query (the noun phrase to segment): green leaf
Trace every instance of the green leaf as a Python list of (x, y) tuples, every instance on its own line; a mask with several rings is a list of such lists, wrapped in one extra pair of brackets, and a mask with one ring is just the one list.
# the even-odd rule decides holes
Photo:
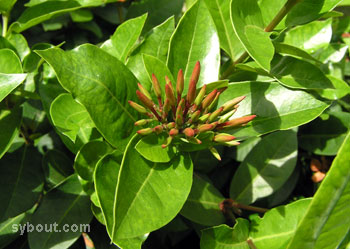
[(340, 112), (333, 112), (329, 113), (329, 117), (327, 119), (323, 120), (320, 118), (315, 119), (314, 121), (302, 127), (299, 131), (299, 141), (300, 147), (306, 150), (319, 155), (336, 155), (339, 149), (345, 138), (350, 127), (350, 114), (346, 112)]
[(327, 62), (337, 63), (341, 61), (344, 57), (346, 53), (348, 50), (348, 45), (343, 44), (331, 43), (318, 53), (315, 54), (315, 58), (316, 57), (323, 63), (329, 63)]
[(168, 136), (168, 135), (164, 134), (160, 134), (158, 135), (154, 134), (150, 134), (150, 135), (144, 137), (136, 144), (135, 149), (146, 159), (153, 162), (160, 163), (165, 163), (171, 161), (171, 159), (175, 156), (176, 150), (174, 146), (169, 146), (163, 149), (161, 146), (166, 140)]
[(0, 174), (4, 176), (0, 184), (0, 188), (2, 189), (0, 198), (2, 204), (0, 207), (0, 211), (1, 215), (0, 220), (4, 220), (18, 215), (28, 210), (37, 202), (43, 188), (43, 175), (41, 167), (41, 156), (34, 148), (25, 146), (25, 147), (13, 153), (9, 153), (4, 156), (0, 162)]
[[(117, 147), (126, 143), (134, 128), (134, 123), (139, 114), (126, 102), (129, 100), (136, 100), (137, 80), (133, 75), (119, 60), (100, 49), (92, 45), (85, 44), (69, 52), (65, 52), (56, 48), (36, 52), (52, 66), (60, 82), (64, 88), (71, 92), (74, 98), (85, 107), (92, 119), (98, 129), (108, 142)], [(96, 65), (94, 61), (100, 61)]]
[(73, 172), (72, 161), (63, 153), (57, 150), (50, 150), (44, 155), (42, 164), (45, 175), (46, 180), (49, 184), (49, 187), (53, 187), (57, 185), (66, 179), (69, 175), (73, 174)]
[(328, 104), (315, 98), (314, 96), (306, 92), (298, 90), (291, 90), (286, 88), (275, 82), (237, 82), (229, 84), (226, 90), (220, 96), (218, 106), (222, 105), (227, 101), (238, 96), (246, 96), (245, 100), (242, 101), (237, 111), (232, 118), (239, 117), (250, 114), (254, 114), (258, 116), (247, 126), (230, 131), (233, 134), (238, 138), (256, 136), (277, 130), (286, 130), (309, 122), (321, 114), (328, 106)]
[(60, 132), (68, 137), (74, 142), (76, 141), (76, 138), (79, 132), (86, 134), (90, 134), (94, 126), (94, 124), (84, 106), (75, 101), (71, 95), (72, 94), (64, 93), (57, 97), (51, 104), (50, 113), (53, 123)]
[(204, 0), (209, 10), (215, 24), (218, 34), (221, 48), (229, 55), (232, 60), (236, 60), (241, 56), (244, 51), (244, 49), (235, 33), (230, 17), (230, 6), (231, 0)]
[(310, 63), (293, 57), (276, 55), (273, 60), (271, 64), (271, 74), (282, 84), (288, 87), (294, 88), (305, 89), (320, 89), (333, 88), (331, 81), (327, 78), (319, 68)]
[(10, 33), (6, 38), (16, 49), (16, 51), (21, 59), (22, 60), (30, 53), (30, 49), (27, 42), (25, 38), (22, 34)]
[[(81, 232), (87, 232), (92, 216), (89, 197), (85, 194), (79, 182), (77, 175), (72, 175), (64, 182), (56, 188), (47, 193), (44, 197), (41, 204), (32, 217), (31, 224), (37, 228), (39, 224), (43, 227), (43, 231), (39, 231), (36, 229), (28, 234), (28, 240), (31, 249), (54, 248), (67, 248), (75, 242), (81, 234)], [(48, 224), (46, 229), (43, 224)]]
[(318, 21), (307, 24), (306, 25), (298, 26), (286, 32), (283, 43), (291, 45), (303, 49), (310, 53), (314, 53), (319, 49), (324, 47), (328, 45), (331, 40), (332, 36), (332, 18), (324, 21)]
[(5, 13), (10, 12), (10, 11), (15, 3), (16, 3), (17, 0), (2, 0), (0, 3), (0, 13)]
[(22, 115), (22, 108), (15, 108), (11, 110), (0, 110), (0, 131), (1, 129), (0, 138), (0, 159), (7, 152), (11, 145), (14, 139), (18, 136), (21, 123)]
[(157, 58), (164, 63), (166, 62), (167, 55), (169, 43), (170, 38), (175, 28), (175, 24), (174, 17), (171, 17), (165, 21), (165, 22), (151, 30), (146, 36), (145, 40), (132, 52), (127, 63), (127, 67), (132, 71), (142, 85), (147, 89), (151, 89), (151, 83), (147, 72), (144, 66), (143, 55), (149, 55), (153, 56)]
[(147, 17), (146, 13), (145, 15), (129, 20), (120, 25), (117, 29), (109, 41), (108, 39), (101, 47), (104, 50), (108, 52), (115, 57), (121, 61), (125, 63), (127, 58), (131, 52), (131, 50), (135, 44), (140, 35), (145, 22)]
[[(311, 199), (303, 199), (294, 202), (285, 206), (282, 206), (272, 209), (265, 214), (264, 217), (252, 222), (249, 236), (252, 240), (256, 247), (260, 249), (267, 249), (271, 248), (278, 249), (283, 249), (285, 248), (295, 232), (304, 214), (310, 205)], [(311, 248), (303, 246), (300, 248)]]
[(271, 35), (263, 30), (264, 26), (263, 25), (262, 15), (256, 0), (248, 0), (244, 1), (234, 0), (231, 3), (231, 19), (236, 34), (241, 43), (244, 47), (248, 54), (256, 61), (259, 66), (268, 71), (270, 70), (270, 63), (273, 57), (274, 53), (274, 47), (269, 37)]
[[(104, 215), (106, 219), (107, 230), (113, 242), (117, 243), (121, 239), (134, 238), (155, 230), (163, 226), (172, 220), (180, 210), (186, 200), (191, 188), (193, 167), (192, 163), (188, 154), (175, 156), (169, 163), (154, 163), (146, 160), (133, 148), (138, 140), (134, 137), (130, 142), (124, 154), (120, 168), (118, 178), (115, 186), (104, 191), (100, 191), (98, 182), (105, 182), (104, 174), (98, 174), (99, 170), (105, 163), (100, 162), (97, 167), (95, 175), (96, 188)], [(114, 198), (108, 200), (109, 203), (108, 208), (113, 207), (112, 216), (110, 211), (106, 215), (106, 205), (103, 205), (104, 201), (101, 195), (107, 196), (107, 191), (109, 196), (115, 193)], [(118, 162), (112, 160), (111, 163), (117, 166)], [(109, 205), (113, 202), (112, 206)]]
[(112, 150), (110, 146), (106, 143), (102, 141), (91, 141), (84, 145), (81, 149), (76, 156), (74, 163), (74, 168), (75, 170), (82, 179), (89, 181), (93, 181), (93, 176), (94, 170), (98, 161), (105, 155), (111, 152), (112, 152)]
[(22, 213), (15, 217), (11, 218), (8, 219), (0, 223), (0, 247), (3, 248), (17, 238), (18, 236), (23, 235), (23, 231), (19, 230), (25, 225), (24, 223), (29, 220), (30, 216), (29, 211), (28, 213), (26, 212), (27, 213)]
[(261, 141), (261, 137), (252, 137), (242, 142), (236, 149), (236, 157), (235, 159), (240, 162), (244, 161), (244, 160), (251, 150)]
[(76, 23), (83, 22), (88, 22), (93, 20), (93, 14), (90, 10), (86, 9), (81, 9), (71, 12), (70, 13), (71, 18), (73, 22), (78, 22)]
[(234, 227), (232, 228), (226, 225), (222, 225), (202, 230), (202, 234), (200, 242), (201, 249), (228, 249), (226, 248), (235, 249), (248, 249), (250, 248), (247, 242), (249, 231), (249, 221), (241, 218), (238, 218)]
[(126, 18), (128, 19), (137, 17), (145, 13), (148, 13), (148, 17), (143, 31), (146, 32), (165, 21), (167, 19), (172, 16), (180, 16), (183, 5), (184, 0), (179, 0), (175, 1), (171, 0), (161, 0), (163, 1), (155, 0), (143, 0), (141, 1), (133, 1), (129, 7)]
[(348, 83), (343, 80), (330, 75), (327, 75), (327, 78), (331, 81), (333, 85), (333, 90), (332, 88), (322, 89), (317, 89), (318, 94), (324, 98), (332, 100), (335, 100), (340, 99), (349, 94), (350, 94), (350, 87)]
[(21, 62), (19, 58), (17, 56), (12, 50), (6, 48), (4, 49), (0, 49), (0, 73), (5, 74), (19, 74), (23, 73)]
[(287, 180), (292, 173), (296, 164), (297, 156), (297, 143), (296, 132), (292, 130), (286, 131), (279, 131), (266, 136), (255, 146), (245, 158), (235, 173), (230, 186), (230, 197), (235, 200), (242, 203), (247, 204), (255, 202), (256, 200), (270, 195), (280, 188)]
[(312, 61), (313, 62), (320, 63), (318, 60), (305, 51), (299, 48), (287, 44), (275, 42), (274, 41), (274, 45), (276, 53), (285, 54), (285, 55), (289, 55), (300, 58)]
[(343, 239), (350, 227), (350, 216), (346, 215), (350, 212), (349, 202), (350, 198), (350, 134), (349, 132), (337, 155), (332, 164), (332, 165), (325, 178), (318, 189), (309, 207), (304, 213), (303, 217), (294, 235), (287, 248), (289, 249), (296, 248), (320, 248), (324, 249), (331, 248), (336, 248), (337, 246)]
[(219, 191), (210, 183), (199, 176), (195, 174), (193, 177), (193, 182), (192, 186), (191, 191), (180, 213), (182, 215), (188, 219), (202, 225), (210, 226), (222, 224), (226, 221), (224, 216), (220, 208), (220, 203), (225, 199)]
[(209, 12), (203, 0), (199, 0), (183, 15), (170, 41), (169, 53), (167, 63), (168, 67), (173, 74), (173, 75), (177, 75), (179, 70), (183, 69), (185, 84), (184, 92), (187, 92), (190, 77), (194, 66), (197, 61), (200, 61), (201, 65), (201, 72), (197, 86), (200, 87), (207, 83), (218, 80), (220, 60), (220, 53), (219, 40), (214, 22), (211, 17)]

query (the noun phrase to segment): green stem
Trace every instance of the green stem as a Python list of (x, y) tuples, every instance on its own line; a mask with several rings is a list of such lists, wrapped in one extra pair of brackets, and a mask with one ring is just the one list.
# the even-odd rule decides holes
[[(269, 32), (273, 31), (273, 30), (281, 21), (296, 4), (302, 1), (303, 0), (288, 0), (286, 3), (276, 15), (273, 19), (266, 27), (263, 31)], [(245, 52), (235, 61), (229, 66), (223, 74), (222, 73), (221, 79), (225, 79), (235, 71), (235, 68), (236, 64), (240, 63), (247, 59), (250, 55), (246, 52)]]
[(3, 14), (2, 15), (2, 20), (3, 24), (2, 29), (2, 36), (5, 37), (6, 37), (7, 33), (8, 24), (9, 18), (9, 14), (5, 13)]

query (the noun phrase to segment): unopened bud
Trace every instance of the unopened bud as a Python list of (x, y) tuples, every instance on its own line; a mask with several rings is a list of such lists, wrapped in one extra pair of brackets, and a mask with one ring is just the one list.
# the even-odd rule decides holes
[(195, 133), (193, 129), (191, 128), (186, 128), (186, 130), (185, 128), (183, 132), (186, 136), (187, 137), (194, 137)]
[(221, 107), (215, 111), (214, 112), (210, 114), (209, 119), (208, 117), (209, 122), (213, 122), (222, 112), (223, 111), (223, 107)]
[(210, 115), (210, 113), (208, 113), (204, 115), (199, 118), (199, 122), (202, 123), (206, 122), (208, 119)]
[(192, 104), (195, 99), (196, 95), (196, 85), (198, 81), (200, 72), (200, 64), (198, 60), (194, 68), (190, 79), (188, 91), (187, 98), (187, 102), (190, 104)]
[(256, 115), (249, 115), (251, 116), (247, 116), (234, 119), (228, 121), (221, 124), (219, 124), (218, 128), (221, 129), (233, 128), (236, 127), (243, 126), (245, 125), (256, 117)]
[(176, 116), (181, 115), (182, 115), (184, 110), (185, 104), (185, 99), (181, 99), (181, 100), (178, 105), (177, 108), (176, 112)]
[(209, 105), (208, 109), (210, 112), (213, 108), (214, 110), (214, 108), (217, 104), (219, 97), (221, 93), (219, 92), (218, 91), (214, 99), (210, 105)]
[(236, 108), (235, 106), (239, 103), (244, 99), (245, 99), (245, 96), (240, 96), (228, 101), (224, 104), (221, 106), (224, 107), (223, 113), (225, 113), (234, 109), (235, 108)]
[(178, 135), (179, 132), (178, 129), (174, 128), (169, 131), (169, 135), (173, 137), (177, 135)]
[(168, 138), (166, 139), (164, 144), (162, 144), (162, 148), (164, 149), (170, 145), (173, 139), (173, 137), (172, 136), (168, 136), (170, 137), (166, 137)]
[(152, 78), (153, 90), (157, 98), (160, 98), (161, 96), (161, 88), (158, 80), (155, 75), (156, 74), (152, 74)]
[(130, 105), (132, 107), (137, 111), (143, 114), (147, 114), (148, 112), (144, 107), (132, 101), (128, 101), (128, 102)]
[(153, 133), (153, 129), (151, 128), (146, 128), (144, 129), (138, 130), (137, 133), (141, 135), (149, 135), (149, 134)]
[(203, 124), (198, 127), (198, 131), (199, 133), (207, 131), (210, 131), (215, 128), (215, 125), (211, 124)]
[(214, 100), (217, 93), (217, 91), (215, 88), (213, 91), (206, 96), (202, 103), (202, 108), (203, 110), (209, 106), (213, 101)]
[(176, 89), (178, 97), (181, 98), (182, 93), (184, 89), (184, 78), (183, 71), (181, 68), (178, 73), (177, 80)]
[(171, 122), (167, 124), (167, 128), (170, 129), (175, 128), (176, 125), (175, 122)]
[(182, 115), (178, 115), (177, 114), (176, 119), (175, 121), (178, 126), (182, 126), (183, 124), (183, 116)]
[(231, 147), (232, 146), (236, 146), (240, 144), (238, 141), (233, 141), (235, 140), (227, 142), (221, 143), (224, 145)]
[(221, 143), (224, 142), (229, 142), (235, 139), (235, 137), (229, 134), (221, 133), (216, 135), (215, 135), (213, 139), (213, 141)]
[(196, 144), (201, 144), (202, 142), (202, 141), (195, 137), (188, 137), (188, 141), (191, 143)]
[(163, 130), (163, 129), (162, 125), (158, 125), (154, 127), (153, 130), (155, 132), (158, 134), (162, 132)]
[(142, 92), (147, 98), (152, 99), (152, 98), (149, 92), (139, 83), (138, 82), (138, 87), (141, 93)]
[(201, 113), (201, 112), (202, 111), (199, 110), (195, 111), (195, 112), (191, 114), (189, 122), (190, 124), (193, 123), (197, 122), (197, 120), (198, 120)]
[(143, 126), (147, 124), (152, 121), (154, 120), (151, 119), (142, 119), (137, 121), (133, 124), (136, 126)]
[(217, 150), (213, 147), (209, 147), (209, 149), (212, 154), (217, 160), (221, 161), (221, 159), (220, 155)]
[(194, 104), (197, 106), (199, 106), (201, 103), (204, 97), (206, 92), (206, 87), (208, 86), (204, 85), (199, 92), (197, 96), (194, 101)]
[(175, 106), (175, 100), (174, 93), (172, 87), (172, 85), (170, 84), (166, 84), (165, 87), (165, 92), (167, 99), (168, 99), (171, 106)]
[(233, 109), (233, 110), (227, 113), (220, 117), (219, 122), (220, 123), (226, 122), (237, 110), (238, 109)]
[(138, 97), (140, 100), (144, 105), (145, 106), (150, 109), (153, 109), (154, 104), (148, 97), (138, 90), (136, 90), (136, 93)]

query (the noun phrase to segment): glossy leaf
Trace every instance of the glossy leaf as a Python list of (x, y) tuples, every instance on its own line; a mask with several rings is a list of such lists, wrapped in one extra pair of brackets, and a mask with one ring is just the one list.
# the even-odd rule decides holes
[(258, 218), (258, 221), (252, 222), (249, 235), (253, 242), (256, 247), (260, 249), (266, 249), (271, 248), (282, 249), (286, 248), (288, 243), (297, 229), (298, 224), (300, 223), (303, 216), (306, 211), (310, 205), (311, 199), (302, 199), (304, 200), (299, 200), (285, 206), (281, 206), (273, 209), (269, 211), (265, 214), (263, 218)]
[(271, 64), (271, 74), (282, 84), (288, 87), (302, 89), (322, 89), (333, 88), (331, 81), (327, 78), (319, 68), (310, 63), (293, 57), (276, 55)]
[(173, 74), (176, 75), (180, 69), (183, 69), (185, 81), (185, 85), (184, 92), (187, 92), (190, 77), (196, 61), (200, 61), (201, 65), (201, 72), (197, 86), (198, 87), (210, 82), (217, 81), (218, 79), (220, 60), (220, 53), (219, 40), (214, 22), (211, 17), (209, 12), (203, 0), (199, 0), (183, 15), (170, 41), (169, 53), (167, 63), (168, 67)]
[(343, 44), (331, 43), (329, 43), (320, 53), (316, 53), (315, 55), (321, 62), (326, 63), (330, 62), (334, 63), (338, 63), (339, 62), (343, 59), (345, 55), (348, 50), (348, 45)]
[(21, 34), (11, 33), (6, 37), (9, 42), (16, 48), (16, 52), (17, 52), (21, 60), (22, 60), (30, 53), (30, 49), (29, 47), (26, 38)]
[(318, 189), (309, 207), (305, 212), (297, 229), (292, 239), (288, 245), (287, 249), (304, 247), (313, 248), (321, 248), (325, 249), (330, 248), (335, 248), (343, 239), (350, 227), (350, 218), (347, 214), (350, 208), (349, 204), (350, 196), (350, 156), (349, 152), (350, 148), (350, 134), (349, 132), (344, 141), (325, 178)]
[(218, 107), (234, 97), (243, 96), (247, 96), (240, 104), (240, 106), (232, 118), (239, 117), (250, 114), (254, 114), (258, 116), (247, 126), (229, 131), (238, 137), (247, 137), (256, 136), (277, 130), (286, 130), (306, 123), (312, 120), (318, 116), (328, 107), (327, 103), (317, 99), (312, 95), (303, 91), (288, 89), (275, 82), (238, 82), (229, 84), (228, 89), (220, 95)]
[(313, 62), (319, 63), (319, 61), (308, 53), (309, 52), (304, 51), (304, 50), (294, 46), (283, 43), (274, 42), (274, 45), (276, 53), (285, 54), (285, 55), (289, 55), (300, 58), (312, 61)]
[(336, 155), (340, 147), (346, 136), (349, 129), (350, 118), (350, 114), (345, 112), (331, 112), (327, 119), (323, 120), (320, 118), (315, 119), (314, 121), (302, 127), (299, 131), (299, 143), (300, 147), (306, 150), (319, 155)]
[(247, 242), (248, 237), (249, 233), (249, 221), (241, 218), (238, 218), (234, 227), (232, 228), (226, 225), (222, 225), (202, 230), (202, 234), (200, 244), (202, 249), (224, 249), (228, 248), (233, 249), (248, 249), (250, 248)]
[(5, 74), (18, 74), (23, 73), (21, 62), (19, 58), (17, 57), (16, 53), (9, 49), (5, 49), (0, 49), (0, 73)]
[(350, 87), (348, 83), (343, 80), (333, 76), (329, 75), (327, 75), (327, 77), (332, 83), (334, 88), (320, 89), (317, 90), (318, 94), (324, 98), (332, 100), (335, 100), (340, 99), (349, 94), (350, 94)]
[(49, 187), (53, 187), (57, 185), (66, 179), (69, 175), (73, 174), (73, 172), (72, 161), (63, 153), (57, 150), (50, 150), (44, 155), (42, 164), (46, 180), (49, 184)]
[(270, 63), (273, 57), (274, 53), (274, 48), (272, 42), (269, 37), (271, 35), (263, 30), (264, 27), (261, 12), (258, 5), (255, 0), (244, 1), (234, 0), (231, 3), (231, 19), (236, 34), (241, 43), (250, 56), (254, 59), (259, 66), (268, 71), (270, 70)]
[(0, 172), (3, 177), (0, 186), (2, 190), (0, 197), (2, 205), (1, 204), (0, 211), (1, 215), (0, 220), (4, 220), (18, 215), (28, 210), (37, 202), (43, 188), (43, 175), (41, 167), (41, 158), (39, 153), (34, 148), (25, 146), (25, 147), (13, 153), (6, 154), (0, 162)]
[(22, 109), (20, 108), (15, 108), (11, 110), (0, 110), (0, 130), (2, 131), (0, 134), (0, 158), (7, 152), (11, 145), (14, 139), (18, 136), (19, 132), (19, 128), (21, 123), (22, 115)]
[(136, 2), (132, 2), (128, 10), (126, 18), (128, 19), (137, 17), (145, 13), (148, 13), (148, 17), (144, 28), (144, 32), (150, 30), (151, 28), (160, 24), (170, 17), (172, 16), (176, 16), (180, 15), (183, 5), (184, 0), (179, 0), (175, 1), (171, 0), (161, 0), (163, 1), (155, 0), (144, 0)]
[(191, 191), (180, 213), (182, 215), (188, 219), (202, 225), (211, 226), (220, 224), (225, 223), (225, 218), (220, 208), (220, 203), (225, 199), (219, 191), (210, 183), (199, 176), (195, 174), (193, 177), (193, 182), (192, 186)]
[(283, 42), (290, 45), (303, 49), (310, 53), (314, 53), (319, 49), (328, 45), (331, 40), (332, 34), (332, 19), (326, 19), (328, 20), (314, 22), (304, 25), (296, 27), (288, 31), (285, 35)]
[(167, 135), (163, 134), (155, 135), (157, 134), (151, 134), (149, 135), (144, 137), (136, 144), (135, 149), (146, 159), (153, 162), (160, 163), (164, 163), (168, 162), (175, 156), (176, 150), (174, 146), (169, 146), (166, 148), (162, 148), (161, 146), (167, 138)]
[[(92, 45), (83, 45), (68, 53), (56, 48), (36, 52), (42, 57), (52, 66), (55, 71), (60, 82), (64, 88), (71, 92), (78, 102), (83, 104), (98, 129), (108, 142), (117, 147), (121, 144), (125, 143), (134, 128), (134, 123), (138, 115), (134, 109), (126, 101), (136, 99), (137, 80), (127, 68), (122, 63), (112, 56), (100, 49)], [(99, 61), (99, 64), (91, 64), (90, 61)]]
[(0, 4), (0, 13), (3, 13), (10, 12), (10, 11), (15, 3), (16, 3), (17, 0), (2, 0)]
[(223, 50), (230, 56), (232, 60), (237, 60), (244, 51), (244, 49), (236, 35), (231, 22), (230, 15), (230, 6), (231, 0), (205, 0), (206, 5), (207, 5), (216, 27), (220, 41), (220, 45)]
[(67, 93), (63, 93), (56, 98), (51, 104), (50, 113), (53, 123), (60, 132), (68, 137), (74, 142), (76, 141), (76, 138), (79, 132), (89, 134), (93, 128), (94, 124), (85, 108), (80, 104), (75, 101), (71, 95)]
[(237, 146), (236, 151), (236, 157), (235, 159), (240, 162), (242, 162), (254, 147), (261, 141), (261, 137), (253, 137), (244, 141), (239, 145), (241, 146)]
[[(31, 249), (46, 248), (67, 248), (75, 242), (81, 234), (81, 232), (88, 232), (88, 224), (90, 223), (92, 216), (90, 209), (90, 204), (89, 197), (84, 192), (76, 175), (72, 175), (64, 182), (56, 188), (47, 193), (44, 197), (41, 204), (32, 217), (31, 224), (36, 228), (40, 223), (44, 229), (42, 231), (38, 231), (38, 229), (34, 229), (34, 231), (28, 234), (28, 238), (29, 244)], [(48, 224), (46, 229), (43, 224)]]
[[(142, 85), (147, 89), (151, 89), (151, 83), (149, 77), (149, 75), (144, 66), (143, 55), (149, 55), (153, 56), (158, 59), (164, 63), (166, 62), (167, 55), (169, 43), (170, 38), (175, 28), (175, 24), (174, 17), (171, 17), (161, 24), (153, 29), (146, 35), (145, 39), (131, 54), (127, 63), (127, 66), (133, 73)], [(158, 79), (163, 80), (162, 77)], [(151, 73), (157, 73), (156, 71)]]
[(106, 143), (102, 141), (91, 141), (83, 146), (76, 156), (74, 164), (74, 168), (78, 175), (85, 180), (89, 181), (93, 181), (93, 176), (94, 170), (98, 161), (105, 155), (108, 153), (112, 152), (112, 150), (110, 146)]
[[(116, 186), (118, 181), (118, 173), (120, 169), (120, 165), (123, 155), (117, 151), (113, 153), (108, 155), (107, 155), (99, 161), (96, 167), (96, 172), (94, 177), (95, 187), (101, 205), (102, 217), (104, 219), (107, 230), (111, 238), (109, 227), (113, 226), (113, 212)], [(125, 239), (118, 239), (114, 242), (120, 246), (124, 246), (127, 249), (141, 248), (141, 244), (145, 239), (144, 235), (133, 238)]]
[(296, 132), (291, 130), (286, 131), (280, 131), (266, 136), (254, 147), (246, 157), (237, 170), (231, 182), (230, 189), (230, 197), (235, 200), (242, 203), (247, 204), (253, 203), (258, 199), (270, 195), (280, 188), (287, 180), (292, 173), (296, 164), (297, 156), (297, 143)]
[(106, 41), (101, 47), (104, 50), (108, 52), (119, 60), (125, 63), (127, 58), (140, 35), (145, 22), (148, 15), (144, 15), (139, 17), (129, 20), (120, 25), (112, 36), (111, 39)]

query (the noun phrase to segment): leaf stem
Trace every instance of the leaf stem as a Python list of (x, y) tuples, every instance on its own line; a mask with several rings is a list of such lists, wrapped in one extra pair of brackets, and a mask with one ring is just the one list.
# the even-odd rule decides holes
[(234, 206), (237, 208), (251, 211), (255, 212), (264, 213), (268, 211), (269, 211), (269, 209), (252, 206), (246, 205), (240, 203), (234, 202), (233, 205)]
[(9, 18), (9, 14), (7, 13), (3, 13), (2, 16), (2, 24), (3, 22), (2, 31), (2, 36), (5, 37), (6, 37), (7, 33), (8, 25)]
[[(288, 0), (278, 13), (276, 15), (273, 19), (266, 27), (264, 30), (266, 32), (271, 32), (281, 21), (295, 5), (304, 0)], [(235, 68), (236, 64), (240, 63), (247, 59), (250, 55), (246, 52), (244, 52), (237, 60), (231, 63), (231, 64), (221, 76), (221, 79), (225, 79), (235, 71)]]

